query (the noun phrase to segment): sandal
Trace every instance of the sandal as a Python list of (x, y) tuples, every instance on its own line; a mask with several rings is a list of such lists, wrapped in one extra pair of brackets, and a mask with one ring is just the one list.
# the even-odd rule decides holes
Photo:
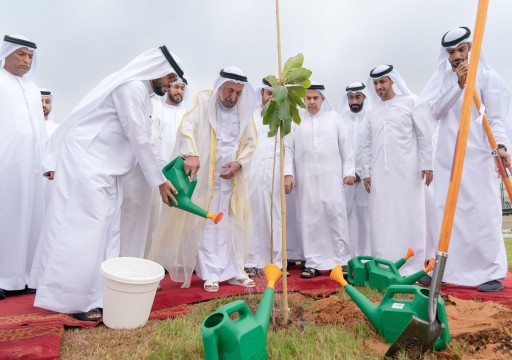
[(210, 292), (215, 292), (219, 291), (219, 283), (218, 281), (214, 281), (206, 280), (203, 287), (205, 291)]
[(239, 275), (227, 281), (229, 284), (234, 285), (241, 286), (247, 288), (251, 288), (255, 287), (255, 282), (246, 275)]
[(254, 267), (249, 267), (251, 268), (246, 268), (244, 269), (247, 275), (250, 279), (252, 279), (258, 276), (262, 273), (262, 269), (261, 269)]
[[(72, 316), (79, 320), (84, 321), (97, 321), (101, 319), (102, 319), (103, 309), (98, 307), (90, 310), (86, 312), (72, 314)], [(95, 314), (99, 314), (99, 316), (97, 315)], [(92, 316), (95, 315), (97, 316)]]
[(301, 278), (313, 278), (321, 275), (321, 272), (319, 270), (309, 267), (308, 268), (304, 268), (306, 269), (301, 273)]

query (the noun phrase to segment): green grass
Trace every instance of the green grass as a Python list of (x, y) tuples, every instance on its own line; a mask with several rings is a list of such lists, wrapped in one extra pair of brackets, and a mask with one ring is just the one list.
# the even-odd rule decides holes
[(507, 238), (504, 238), (504, 242), (506, 250), (508, 262), (508, 269), (511, 269), (512, 267), (512, 238)]

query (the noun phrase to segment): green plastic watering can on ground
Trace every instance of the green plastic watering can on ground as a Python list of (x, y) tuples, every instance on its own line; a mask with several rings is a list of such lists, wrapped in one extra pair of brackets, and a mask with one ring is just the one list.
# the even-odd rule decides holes
[(216, 224), (222, 220), (223, 214), (222, 212), (214, 214), (209, 213), (192, 202), (191, 198), (197, 184), (197, 178), (194, 178), (191, 183), (188, 178), (183, 169), (184, 161), (183, 157), (177, 157), (163, 168), (163, 175), (171, 182), (178, 192), (175, 196), (178, 203), (176, 206), (169, 197), (170, 204), (174, 207), (197, 215), (211, 220)]
[[(348, 281), (351, 285), (361, 286), (365, 286), (368, 281), (368, 270), (366, 265), (370, 261), (372, 261), (377, 258), (370, 256), (358, 256), (348, 261), (347, 267), (348, 265), (348, 273), (347, 277)], [(394, 263), (394, 266), (398, 269), (411, 257), (415, 255), (413, 248), (409, 247), (405, 256)]]
[[(220, 307), (213, 313), (204, 319), (201, 327), (205, 358), (207, 360), (232, 360), (267, 359), (266, 342), (274, 292), (274, 285), (281, 275), (281, 270), (275, 264), (268, 264), (263, 268), (268, 282), (267, 287), (260, 301), (259, 306), (255, 315), (253, 315), (246, 303), (242, 300), (238, 300)], [(231, 319), (233, 314), (239, 315), (235, 320)]]
[[(392, 285), (388, 287), (380, 304), (376, 305), (368, 299), (354, 287), (346, 282), (342, 274), (341, 266), (337, 265), (332, 271), (330, 275), (331, 279), (341, 284), (347, 293), (374, 326), (387, 343), (393, 343), (407, 326), (413, 316), (428, 321), (428, 303), (429, 289), (411, 285)], [(445, 326), (445, 328), (435, 343), (434, 348), (439, 351), (444, 349), (450, 341), (450, 338), (444, 301), (439, 295), (438, 300), (438, 315), (440, 320)]]
[(392, 285), (412, 285), (429, 272), (433, 270), (435, 261), (432, 257), (426, 268), (404, 278), (398, 271), (394, 263), (381, 259), (375, 259), (366, 263), (368, 274), (368, 280), (366, 285), (379, 291), (383, 291)]

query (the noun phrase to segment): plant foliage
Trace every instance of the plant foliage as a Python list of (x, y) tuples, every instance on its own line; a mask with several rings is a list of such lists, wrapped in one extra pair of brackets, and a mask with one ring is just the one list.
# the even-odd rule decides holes
[(273, 93), (272, 99), (268, 101), (262, 110), (263, 124), (269, 125), (268, 137), (272, 137), (276, 135), (281, 125), (283, 125), (283, 135), (290, 134), (292, 121), (299, 125), (301, 120), (299, 114), (298, 107), (305, 108), (303, 100), (306, 94), (306, 89), (311, 85), (310, 78), (312, 71), (303, 67), (304, 57), (302, 53), (288, 59), (284, 65), (282, 75), (282, 80), (273, 75), (268, 75), (265, 79), (272, 85)]

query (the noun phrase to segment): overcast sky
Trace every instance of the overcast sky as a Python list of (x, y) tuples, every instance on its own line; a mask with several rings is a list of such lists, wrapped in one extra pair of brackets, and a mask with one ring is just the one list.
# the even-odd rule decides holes
[[(231, 65), (240, 66), (254, 86), (260, 86), (261, 78), (269, 74), (277, 74), (277, 60), (275, 14), (275, 0), (46, 0), (2, 1), (0, 15), (0, 34), (21, 34), (36, 42), (39, 62), (37, 81), (39, 86), (51, 89), (55, 95), (56, 121), (61, 122), (84, 95), (104, 77), (118, 70), (141, 52), (164, 44), (180, 58), (192, 93), (211, 86), (221, 68)], [(305, 55), (305, 66), (313, 71), (312, 79), (325, 84), (330, 102), (338, 105), (346, 84), (355, 81), (366, 81), (370, 70), (380, 64), (392, 64), (398, 69), (413, 92), (419, 93), (435, 69), (441, 36), (452, 27), (463, 26), (474, 27), (478, 0), (280, 0), (282, 57), (284, 62), (287, 58), (300, 52)], [(490, 0), (483, 46), (483, 52), (494, 68), (511, 87), (512, 80), (512, 0)]]

